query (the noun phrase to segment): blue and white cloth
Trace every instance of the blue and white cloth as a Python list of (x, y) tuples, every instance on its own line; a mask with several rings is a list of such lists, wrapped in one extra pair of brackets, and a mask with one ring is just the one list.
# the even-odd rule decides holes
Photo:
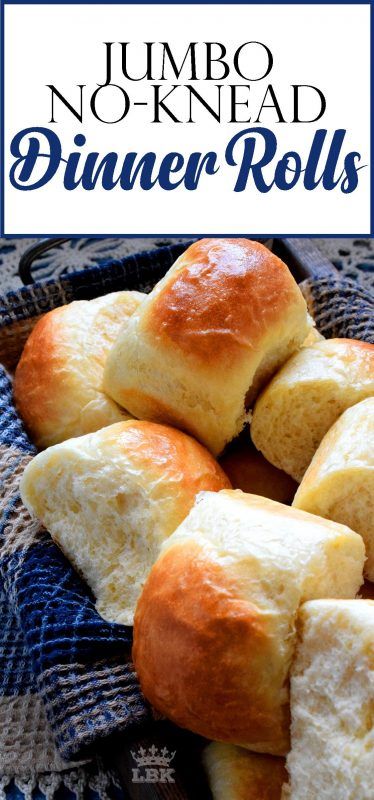
[(23, 469), (35, 452), (13, 408), (11, 380), (1, 368), (0, 379), (0, 515), (0, 620), (0, 797), (35, 797), (36, 786), (41, 797), (53, 798), (62, 786), (70, 790), (71, 797), (122, 798), (123, 794), (114, 776), (96, 762), (85, 766), (75, 763), (77, 754), (81, 763), (94, 741), (97, 746), (101, 736), (142, 722), (150, 714), (141, 695), (129, 657), (131, 630), (104, 623), (97, 613), (88, 591), (44, 530), (30, 518), (20, 499), (18, 485)]
[[(78, 799), (93, 792), (95, 799), (123, 796), (115, 777), (94, 758), (101, 742), (112, 734), (137, 729), (152, 717), (142, 695), (130, 659), (132, 632), (130, 628), (106, 622), (97, 614), (91, 593), (43, 528), (29, 516), (20, 499), (19, 480), (26, 465), (36, 452), (26, 433), (13, 405), (11, 373), (0, 366), (0, 706), (0, 798), (18, 797), (17, 786), (27, 798), (37, 789), (41, 797), (52, 798), (62, 785)], [(185, 248), (177, 246), (121, 261), (15, 291), (0, 299), (0, 359), (11, 371), (16, 363), (27, 335), (41, 314), (61, 304), (126, 288), (148, 291)]]
[[(95, 610), (94, 601), (86, 585), (78, 576), (49, 535), (36, 521), (30, 518), (20, 499), (18, 481), (26, 465), (35, 453), (12, 406), (12, 386), (4, 372), (0, 377), (1, 411), (0, 440), (2, 472), (0, 543), (0, 571), (5, 593), (17, 615), (24, 637), (38, 691), (54, 733), (57, 746), (63, 758), (70, 759), (87, 754), (94, 743), (116, 731), (127, 729), (146, 720), (149, 713), (140, 691), (130, 659), (132, 635), (131, 628), (105, 622)], [(13, 697), (22, 690), (23, 660), (19, 659), (16, 647), (14, 664), (11, 662), (9, 649), (7, 666), (3, 676)], [(29, 664), (26, 676), (31, 676)]]

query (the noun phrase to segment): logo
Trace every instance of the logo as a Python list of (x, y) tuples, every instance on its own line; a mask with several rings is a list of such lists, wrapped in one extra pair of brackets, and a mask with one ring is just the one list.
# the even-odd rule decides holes
[(174, 774), (174, 769), (169, 766), (175, 756), (176, 750), (171, 754), (165, 746), (161, 751), (153, 744), (148, 750), (141, 746), (136, 753), (131, 750), (131, 754), (138, 767), (132, 768), (132, 783), (175, 783)]

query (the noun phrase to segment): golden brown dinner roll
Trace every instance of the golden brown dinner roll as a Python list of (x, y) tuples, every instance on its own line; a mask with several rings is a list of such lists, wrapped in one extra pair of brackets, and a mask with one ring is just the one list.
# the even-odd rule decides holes
[(370, 580), (374, 580), (374, 398), (368, 398), (346, 410), (328, 432), (318, 448), (294, 498), (293, 505), (298, 508), (344, 524), (362, 535), (366, 549), (367, 560), (365, 564), (365, 574)]
[(224, 473), (209, 452), (190, 437), (174, 429), (152, 423), (132, 420), (112, 425), (97, 432), (63, 442), (40, 453), (27, 466), (21, 482), (21, 496), (30, 513), (39, 518), (74, 566), (85, 578), (97, 600), (97, 609), (105, 619), (132, 625), (134, 607), (146, 575), (158, 554), (161, 543), (171, 534), (188, 513), (198, 492), (203, 489), (215, 491), (230, 485)]
[(280, 755), (287, 751), (289, 738), (288, 675), (295, 644), (295, 619), (299, 605), (307, 599), (330, 596), (354, 597), (362, 582), (364, 547), (361, 537), (346, 527), (254, 495), (237, 491), (202, 492), (186, 519), (164, 544), (144, 586), (135, 614), (133, 656), (143, 692), (156, 709), (179, 725), (211, 739), (241, 745), (255, 751)]
[(245, 239), (203, 239), (191, 245), (158, 284), (135, 314), (126, 330), (120, 334), (109, 356), (104, 379), (105, 390), (118, 403), (138, 417), (171, 424), (192, 433), (216, 455), (239, 433), (247, 419), (247, 406), (267, 379), (302, 343), (312, 325), (303, 296), (285, 264), (261, 244)]
[(288, 777), (285, 767), (285, 760), (274, 756), (255, 754), (234, 745), (213, 742), (203, 750), (203, 762), (207, 773), (213, 800), (281, 800), (282, 786), (287, 781)]
[(49, 446), (68, 438), (97, 430), (105, 426), (131, 417), (103, 391), (103, 372), (107, 354), (121, 328), (146, 296), (136, 291), (124, 291), (109, 294), (90, 301), (76, 301), (50, 311), (39, 320), (28, 339), (16, 370), (14, 385), (14, 395), (17, 408), (33, 440), (40, 448)]
[(285, 471), (300, 482), (316, 450), (325, 434), (345, 409), (366, 398), (374, 395), (374, 345), (349, 339), (333, 339), (321, 341), (302, 349), (290, 359), (274, 377), (259, 397), (254, 408), (250, 434), (255, 445), (272, 464)]
[(223, 469), (228, 476), (234, 489), (240, 489), (245, 492), (260, 495), (285, 504), (291, 504), (297, 489), (298, 485), (291, 477), (268, 462), (260, 452), (256, 450), (250, 440), (249, 435), (244, 434), (232, 443), (220, 459), (220, 463)]
[(300, 613), (300, 640), (291, 674), (292, 748), (287, 760), (290, 783), (288, 797), (292, 800), (373, 800), (374, 756), (374, 601), (334, 599), (310, 601), (302, 606)]

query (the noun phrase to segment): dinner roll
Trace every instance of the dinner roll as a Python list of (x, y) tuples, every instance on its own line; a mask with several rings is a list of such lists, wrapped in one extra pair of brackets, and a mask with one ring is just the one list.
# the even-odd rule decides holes
[(257, 451), (251, 442), (248, 434), (244, 435), (231, 444), (220, 460), (220, 464), (229, 478), (234, 489), (240, 489), (245, 492), (260, 495), (285, 504), (291, 504), (297, 489), (298, 485), (291, 477), (268, 462), (259, 451)]
[(190, 246), (153, 290), (131, 320), (128, 327), (119, 336), (108, 358), (104, 379), (105, 390), (117, 402), (137, 417), (171, 424), (192, 434), (217, 455), (241, 430), (248, 417), (247, 407), (261, 386), (304, 340), (312, 324), (303, 296), (285, 264), (261, 244), (245, 239), (203, 239)]
[(143, 692), (156, 709), (179, 725), (211, 739), (241, 745), (258, 752), (284, 754), (289, 744), (288, 674), (295, 645), (295, 619), (299, 605), (307, 599), (326, 596), (353, 597), (362, 583), (364, 547), (361, 537), (346, 527), (254, 495), (237, 491), (202, 492), (186, 519), (166, 542), (144, 586), (135, 614), (133, 656)]
[(272, 756), (255, 754), (237, 746), (213, 742), (206, 747), (203, 753), (203, 762), (207, 773), (213, 800), (281, 800), (282, 786), (287, 780), (287, 774), (284, 759)]
[(298, 508), (344, 524), (362, 535), (366, 548), (365, 575), (374, 582), (374, 398), (368, 398), (346, 410), (328, 432), (317, 450), (294, 498), (293, 505)]
[(39, 320), (28, 339), (16, 370), (14, 385), (14, 395), (17, 408), (34, 442), (41, 448), (49, 446), (68, 438), (97, 430), (105, 426), (131, 417), (103, 391), (103, 371), (108, 352), (122, 327), (142, 301), (146, 295), (133, 291), (124, 291), (109, 294), (90, 301), (76, 301), (54, 309), (46, 314)]
[(97, 432), (63, 442), (40, 453), (27, 466), (21, 482), (21, 496), (30, 513), (39, 518), (77, 570), (85, 578), (97, 600), (97, 609), (106, 620), (132, 625), (134, 607), (146, 575), (157, 556), (162, 541), (172, 533), (190, 510), (196, 495), (202, 488), (216, 491), (231, 484), (208, 451), (190, 437), (173, 429), (152, 423), (132, 420), (114, 424)]
[(254, 408), (250, 434), (255, 445), (272, 464), (285, 471), (300, 482), (316, 450), (325, 434), (345, 409), (366, 398), (374, 395), (374, 345), (358, 341), (345, 339), (333, 339), (317, 342), (309, 347), (303, 348), (289, 360), (275, 376), (259, 397)]
[(331, 600), (308, 601), (300, 610), (300, 641), (291, 675), (292, 748), (287, 760), (287, 765), (290, 776), (290, 790), (287, 796), (294, 800), (373, 800), (374, 750), (374, 602), (362, 600)]

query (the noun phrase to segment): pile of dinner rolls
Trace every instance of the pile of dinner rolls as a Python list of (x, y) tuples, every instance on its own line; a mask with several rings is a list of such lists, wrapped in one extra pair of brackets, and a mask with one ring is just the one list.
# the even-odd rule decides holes
[(148, 295), (125, 291), (57, 308), (39, 319), (25, 346), (14, 379), (15, 402), (29, 433), (41, 451), (27, 466), (20, 485), (24, 504), (42, 523), (92, 589), (99, 613), (106, 619), (134, 627), (133, 658), (145, 697), (170, 720), (213, 741), (203, 752), (214, 800), (374, 800), (374, 604), (369, 585), (374, 579), (374, 345), (345, 339), (324, 340), (314, 327), (301, 292), (286, 265), (261, 244), (245, 239), (205, 239), (192, 244)]

